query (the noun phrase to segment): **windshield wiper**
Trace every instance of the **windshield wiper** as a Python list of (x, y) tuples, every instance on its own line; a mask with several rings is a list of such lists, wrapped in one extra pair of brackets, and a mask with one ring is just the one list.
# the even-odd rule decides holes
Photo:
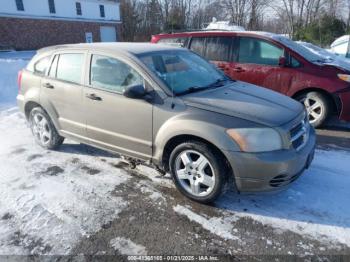
[(214, 82), (211, 84), (205, 87), (210, 88), (215, 88), (224, 86), (224, 83), (228, 81), (230, 81), (230, 79), (226, 78), (220, 78), (218, 79)]
[(191, 87), (186, 90), (181, 92), (176, 93), (176, 95), (184, 95), (188, 94), (193, 93), (207, 89), (207, 87)]
[(225, 85), (224, 83), (228, 81), (234, 81), (227, 78), (222, 78), (218, 79), (214, 82), (206, 86), (202, 87), (196, 87), (198, 86), (188, 88), (188, 89), (182, 92), (177, 93), (176, 95), (184, 95), (201, 91), (210, 89), (217, 88), (221, 87)]

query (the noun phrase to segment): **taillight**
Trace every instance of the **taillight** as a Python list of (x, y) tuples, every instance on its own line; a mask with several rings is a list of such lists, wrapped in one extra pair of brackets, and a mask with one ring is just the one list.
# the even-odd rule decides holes
[(18, 73), (18, 76), (17, 81), (19, 92), (21, 90), (22, 78), (22, 71), (21, 69)]

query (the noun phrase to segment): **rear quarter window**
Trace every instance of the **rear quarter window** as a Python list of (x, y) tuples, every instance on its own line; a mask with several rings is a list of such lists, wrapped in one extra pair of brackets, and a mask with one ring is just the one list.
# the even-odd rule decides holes
[(40, 58), (40, 59), (37, 60), (35, 59), (30, 62), (27, 67), (27, 70), (39, 75), (45, 75), (50, 65), (51, 55)]
[(163, 44), (179, 47), (186, 47), (188, 38), (184, 37), (173, 37), (169, 38), (162, 38), (156, 43)]

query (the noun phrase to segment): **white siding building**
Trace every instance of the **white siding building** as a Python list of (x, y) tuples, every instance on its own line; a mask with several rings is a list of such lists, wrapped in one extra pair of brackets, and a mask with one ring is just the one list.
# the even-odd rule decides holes
[(0, 9), (0, 47), (10, 47), (18, 49), (35, 49), (50, 45), (81, 42), (116, 41), (120, 40), (119, 34), (121, 21), (120, 16), (120, 8), (118, 0), (1, 0)]

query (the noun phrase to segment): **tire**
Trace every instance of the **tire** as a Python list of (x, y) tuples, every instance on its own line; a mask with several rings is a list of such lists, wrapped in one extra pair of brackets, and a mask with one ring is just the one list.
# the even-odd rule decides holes
[[(214, 201), (223, 192), (223, 188), (226, 182), (227, 170), (226, 164), (220, 152), (219, 152), (205, 143), (194, 141), (188, 141), (177, 146), (170, 155), (169, 164), (170, 169), (174, 183), (179, 191), (187, 197), (195, 201), (206, 204)], [(186, 161), (188, 165), (184, 165)]]
[(310, 124), (316, 128), (323, 126), (326, 122), (331, 114), (332, 110), (332, 108), (329, 100), (326, 96), (321, 93), (312, 91), (301, 95), (296, 98), (296, 99), (304, 105), (309, 115)]
[(40, 107), (36, 107), (31, 110), (29, 117), (29, 123), (36, 142), (38, 144), (42, 147), (50, 150), (57, 149), (64, 142), (64, 138), (59, 135), (56, 129), (47, 113)]

